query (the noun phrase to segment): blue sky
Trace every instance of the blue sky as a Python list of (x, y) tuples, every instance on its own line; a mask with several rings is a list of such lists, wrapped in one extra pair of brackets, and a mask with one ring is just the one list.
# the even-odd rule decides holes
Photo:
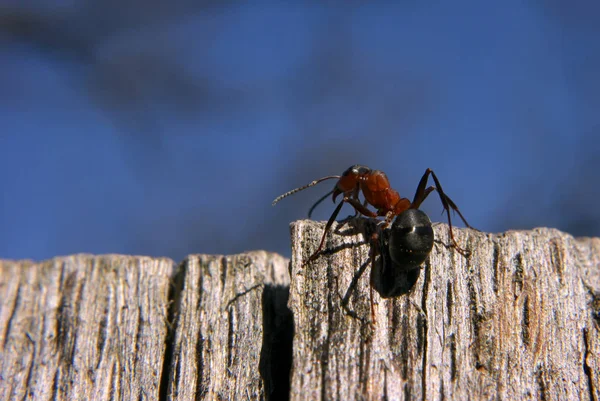
[[(0, 257), (42, 259), (79, 252), (142, 254), (180, 259), (190, 253), (232, 253), (261, 248), (289, 255), (289, 222), (304, 217), (314, 201), (333, 186), (332, 181), (271, 206), (274, 196), (323, 176), (340, 173), (357, 162), (386, 172), (394, 188), (410, 199), (425, 168), (434, 168), (444, 187), (473, 226), (490, 232), (548, 226), (587, 236), (600, 236), (598, 174), (600, 83), (600, 6), (587, 1), (568, 8), (555, 1), (542, 4), (465, 2), (393, 5), (391, 1), (338, 7), (311, 2), (279, 7), (267, 2), (200, 7), (184, 1), (143, 3), (133, 0), (123, 3), (35, 1), (0, 6), (0, 181), (2, 188), (0, 219)], [(438, 199), (432, 196), (422, 207), (434, 221), (444, 221)], [(326, 220), (334, 207), (329, 201), (322, 204), (313, 217)]]

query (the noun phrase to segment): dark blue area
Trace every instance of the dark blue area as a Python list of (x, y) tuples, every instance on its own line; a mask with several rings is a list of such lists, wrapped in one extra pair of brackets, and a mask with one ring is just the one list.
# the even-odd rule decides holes
[[(455, 2), (424, 5), (414, 2), (386, 2), (325, 7), (314, 1), (287, 7), (255, 2), (250, 5), (196, 5), (192, 2), (54, 2), (11, 2), (0, 7), (0, 257), (42, 259), (79, 252), (141, 254), (181, 258), (190, 253), (234, 253), (258, 248), (289, 254), (289, 222), (305, 217), (311, 204), (334, 185), (330, 181), (271, 206), (271, 201), (279, 194), (323, 176), (340, 173), (357, 162), (386, 172), (394, 188), (410, 199), (425, 168), (434, 168), (446, 191), (474, 227), (491, 232), (548, 225), (579, 235), (600, 236), (600, 210), (597, 206), (600, 139), (600, 5), (590, 2), (577, 6), (551, 2), (526, 5), (518, 0), (499, 3)], [(432, 196), (423, 207), (434, 221), (444, 221), (439, 200)], [(327, 220), (334, 206), (326, 200), (312, 218)], [(342, 217), (353, 212), (345, 206)]]

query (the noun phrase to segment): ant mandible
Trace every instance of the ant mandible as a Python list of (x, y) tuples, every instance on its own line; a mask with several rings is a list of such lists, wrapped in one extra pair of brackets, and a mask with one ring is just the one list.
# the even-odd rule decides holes
[[(389, 181), (385, 173), (379, 170), (373, 170), (363, 165), (353, 165), (341, 175), (328, 176), (315, 180), (308, 184), (290, 191), (279, 196), (273, 202), (273, 206), (282, 199), (326, 180), (333, 179), (339, 179), (333, 189), (315, 203), (309, 211), (309, 217), (316, 206), (330, 194), (334, 203), (338, 195), (343, 195), (343, 199), (333, 212), (327, 223), (318, 248), (308, 259), (307, 263), (315, 260), (321, 251), (327, 234), (340, 211), (344, 203), (349, 203), (360, 214), (373, 218), (385, 216), (382, 228), (387, 228), (395, 217), (389, 244), (392, 260), (407, 270), (417, 268), (426, 258), (433, 247), (433, 233), (430, 221), (426, 214), (419, 210), (420, 206), (430, 193), (436, 190), (447, 216), (452, 244), (463, 256), (467, 256), (467, 251), (459, 246), (454, 237), (452, 227), (450, 208), (456, 212), (468, 228), (472, 228), (461, 213), (455, 203), (445, 194), (435, 173), (428, 167), (420, 180), (412, 203), (409, 199), (400, 197), (399, 193), (391, 188)], [(377, 248), (379, 238), (377, 232), (372, 236), (373, 248)], [(431, 174), (436, 186), (427, 186), (428, 179)], [(361, 190), (365, 199), (364, 203), (360, 203), (359, 196)], [(368, 203), (376, 208), (376, 213), (367, 208)]]

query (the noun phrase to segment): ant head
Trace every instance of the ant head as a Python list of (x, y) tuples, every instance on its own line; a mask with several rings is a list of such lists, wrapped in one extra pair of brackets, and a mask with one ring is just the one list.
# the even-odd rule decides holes
[(345, 170), (344, 172), (338, 182), (337, 182), (333, 192), (333, 200), (335, 203), (336, 197), (340, 194), (345, 193), (349, 193), (356, 190), (359, 183), (360, 178), (367, 174), (371, 172), (370, 168), (360, 165), (354, 165)]
[(365, 166), (359, 165), (358, 164), (350, 167), (346, 170), (343, 172), (342, 177), (350, 176), (350, 175), (354, 176), (358, 176), (363, 175), (368, 173), (372, 170), (371, 169)]

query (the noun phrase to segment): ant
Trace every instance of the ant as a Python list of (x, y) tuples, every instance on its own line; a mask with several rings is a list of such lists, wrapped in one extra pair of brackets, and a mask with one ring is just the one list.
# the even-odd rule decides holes
[[(373, 218), (386, 216), (382, 224), (382, 230), (392, 224), (387, 247), (394, 266), (398, 267), (399, 271), (412, 275), (426, 259), (433, 248), (434, 237), (430, 218), (418, 208), (431, 192), (437, 191), (447, 216), (452, 244), (460, 254), (466, 257), (468, 252), (457, 244), (453, 234), (450, 209), (456, 212), (468, 228), (472, 228), (468, 223), (454, 202), (445, 194), (439, 181), (432, 169), (427, 168), (418, 185), (412, 202), (400, 196), (398, 192), (391, 188), (388, 178), (383, 171), (371, 169), (361, 165), (352, 165), (343, 174), (324, 177), (313, 181), (306, 185), (282, 194), (273, 201), (273, 205), (284, 198), (329, 179), (339, 179), (333, 189), (315, 203), (309, 210), (309, 219), (315, 207), (331, 194), (334, 203), (338, 195), (343, 195), (342, 200), (332, 214), (327, 223), (318, 248), (307, 260), (306, 264), (317, 259), (323, 247), (326, 236), (344, 203), (349, 203), (355, 210), (355, 216), (360, 214)], [(378, 230), (371, 237), (371, 249), (370, 254), (371, 264), (375, 263), (376, 252), (380, 248)], [(373, 286), (371, 286), (371, 307), (372, 323), (376, 320), (373, 302)], [(396, 288), (386, 288), (386, 296), (395, 296), (398, 292)], [(431, 174), (436, 186), (427, 186), (428, 179)], [(359, 195), (361, 190), (365, 199), (364, 204), (360, 202)], [(348, 300), (345, 296), (342, 303), (346, 310)], [(377, 209), (376, 213), (367, 208), (369, 204)]]
[[(343, 195), (343, 199), (333, 212), (327, 223), (319, 246), (315, 252), (308, 258), (307, 263), (316, 260), (323, 247), (326, 235), (340, 211), (344, 203), (348, 203), (355, 209), (356, 215), (360, 214), (373, 218), (385, 216), (382, 227), (384, 229), (388, 227), (396, 216), (391, 231), (389, 245), (392, 261), (406, 270), (410, 270), (419, 266), (428, 256), (433, 246), (433, 233), (430, 218), (418, 208), (431, 192), (437, 191), (447, 216), (452, 244), (460, 254), (467, 257), (467, 251), (459, 246), (454, 237), (452, 227), (450, 208), (456, 212), (468, 228), (472, 228), (468, 223), (454, 202), (445, 194), (439, 181), (432, 169), (428, 168), (420, 180), (412, 203), (409, 199), (400, 197), (399, 193), (390, 187), (389, 180), (384, 172), (360, 165), (352, 165), (341, 175), (328, 176), (315, 180), (304, 186), (292, 190), (279, 196), (273, 202), (273, 206), (282, 199), (326, 180), (333, 179), (339, 179), (333, 189), (315, 203), (309, 211), (309, 219), (315, 207), (331, 194), (334, 204), (338, 195)], [(378, 245), (379, 238), (376, 232), (372, 238), (373, 245)], [(427, 186), (428, 179), (431, 174), (436, 186)], [(364, 203), (360, 203), (359, 196), (361, 190), (365, 199)], [(377, 209), (376, 213), (367, 208), (369, 204)]]

